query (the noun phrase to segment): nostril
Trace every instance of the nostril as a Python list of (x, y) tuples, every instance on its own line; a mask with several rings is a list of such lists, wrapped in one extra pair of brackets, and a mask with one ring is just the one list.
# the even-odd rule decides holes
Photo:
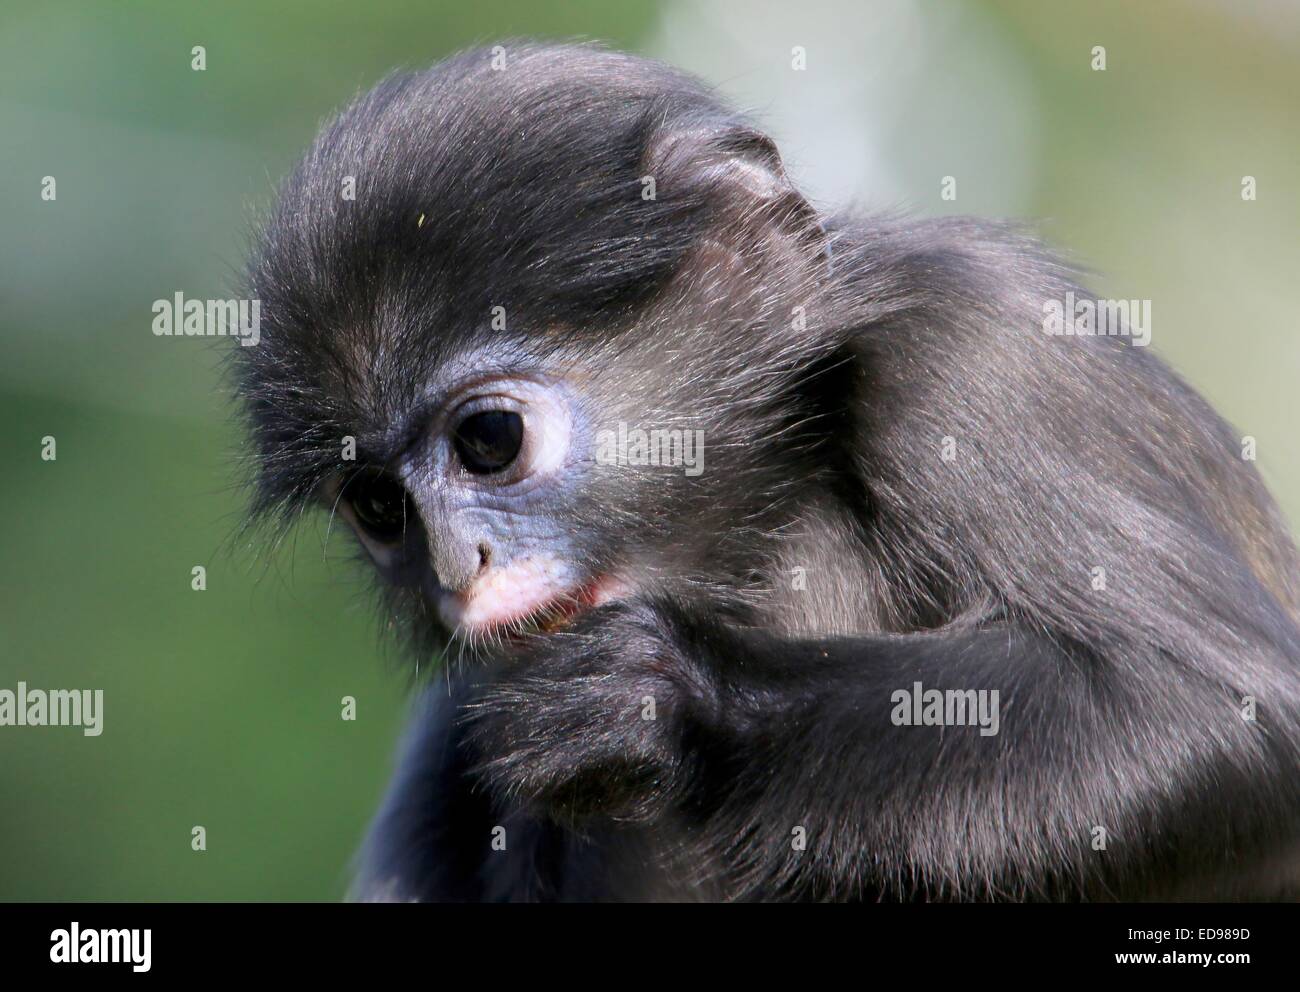
[(479, 565), (479, 573), (483, 572), (489, 567), (491, 560), (491, 550), (485, 542), (478, 545)]

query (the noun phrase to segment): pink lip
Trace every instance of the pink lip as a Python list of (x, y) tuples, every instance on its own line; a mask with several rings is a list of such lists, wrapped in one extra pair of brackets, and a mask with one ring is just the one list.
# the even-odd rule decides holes
[[(564, 626), (576, 616), (598, 606), (603, 605), (624, 594), (626, 589), (623, 583), (608, 576), (601, 576), (572, 590), (561, 592), (529, 608), (471, 625), (461, 625), (466, 629), (478, 633), (484, 633), (512, 627), (522, 622), (544, 619), (541, 629), (544, 633)], [(458, 608), (457, 612), (463, 615), (474, 596), (473, 589), (453, 596)]]

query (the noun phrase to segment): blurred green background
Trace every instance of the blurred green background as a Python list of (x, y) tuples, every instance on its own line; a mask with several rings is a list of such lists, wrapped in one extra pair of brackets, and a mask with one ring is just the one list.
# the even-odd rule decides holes
[[(587, 37), (662, 57), (706, 76), (772, 127), (797, 177), (819, 201), (1036, 218), (1044, 235), (1096, 270), (1100, 295), (1153, 300), (1153, 345), (1259, 444), (1259, 463), (1292, 521), (1300, 519), (1300, 439), (1296, 436), (1297, 288), (1300, 271), (1300, 5), (1275, 2), (956, 3), (951, 0), (780, 4), (619, 2), (516, 3), (4, 2), (0, 19), (0, 441), (6, 468), (0, 511), (0, 687), (103, 688), (104, 735), (89, 739), (73, 728), (0, 728), (0, 899), (338, 899), (346, 889), (348, 861), (384, 787), (412, 676), (382, 649), (364, 574), (339, 534), (325, 548), (320, 521), (308, 521), (275, 554), (230, 539), (244, 503), (235, 472), (239, 428), (220, 380), (221, 341), (152, 335), (154, 299), (230, 296), (252, 223), (325, 114), (399, 64), (418, 68), (459, 47), (508, 36)], [(957, 177), (957, 202), (939, 200), (941, 178)], [(207, 591), (190, 590), (191, 567), (208, 567)], [(40, 460), (42, 436), (57, 437), (58, 461)], [(1242, 176), (1257, 177), (1258, 201), (1241, 200)], [(190, 850), (193, 825), (207, 828), (207, 852)], [(207, 71), (190, 70), (192, 46), (206, 46)], [(357, 721), (340, 719), (342, 696), (357, 697)], [(808, 70), (791, 71), (792, 46), (807, 49)], [(57, 200), (41, 201), (42, 176), (57, 178)], [(1106, 71), (1091, 70), (1092, 46), (1106, 46)]]

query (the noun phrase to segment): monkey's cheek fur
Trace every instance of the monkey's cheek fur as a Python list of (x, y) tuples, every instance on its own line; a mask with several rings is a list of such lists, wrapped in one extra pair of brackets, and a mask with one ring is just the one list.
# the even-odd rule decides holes
[(622, 584), (606, 578), (583, 583), (567, 563), (549, 556), (527, 558), (487, 570), (462, 593), (443, 593), (438, 604), (441, 619), (449, 629), (470, 632), (481, 632), (499, 628), (520, 629), (530, 625), (546, 630), (558, 628), (578, 613), (609, 602), (623, 593)]

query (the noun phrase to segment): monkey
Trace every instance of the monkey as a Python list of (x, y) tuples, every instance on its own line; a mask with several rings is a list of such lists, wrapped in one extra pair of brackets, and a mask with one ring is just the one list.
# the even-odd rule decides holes
[[(247, 289), (261, 304), (261, 341), (232, 357), (253, 462), (251, 518), (286, 527), (311, 506), (347, 521), (381, 589), (385, 625), (416, 659), (443, 661), (419, 693), (393, 781), (359, 854), (355, 898), (412, 901), (1104, 901), (1295, 899), (1300, 835), (1300, 568), (1286, 524), (1231, 427), (1160, 359), (1122, 334), (1046, 333), (1043, 315), (1069, 292), (1089, 299), (1076, 272), (1016, 223), (818, 209), (791, 182), (772, 138), (703, 83), (665, 64), (596, 46), (516, 41), (387, 78), (328, 122), (282, 188), (251, 249)], [(996, 701), (997, 723), (971, 723), (977, 700)], [(696, 472), (676, 465), (696, 438)]]

